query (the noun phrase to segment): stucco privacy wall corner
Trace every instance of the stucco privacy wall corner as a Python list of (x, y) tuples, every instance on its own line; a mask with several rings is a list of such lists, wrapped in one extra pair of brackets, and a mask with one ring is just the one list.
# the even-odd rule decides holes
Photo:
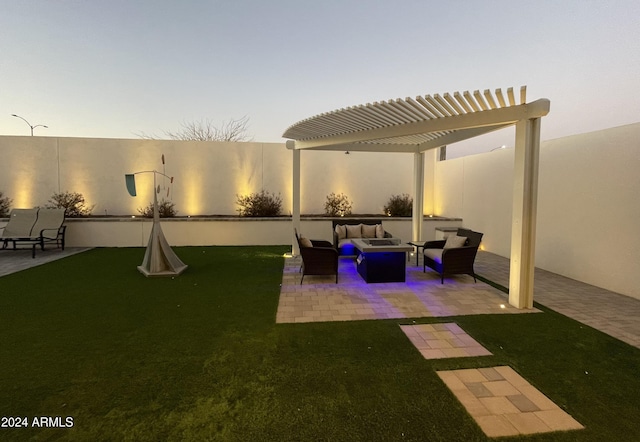
[[(539, 268), (640, 300), (640, 237), (637, 233), (637, 221), (640, 217), (640, 206), (637, 202), (640, 185), (640, 122), (632, 124), (549, 140), (541, 142), (535, 266)], [(482, 243), (484, 249), (499, 256), (510, 257), (511, 238), (512, 196), (515, 149), (509, 148), (438, 162), (436, 166), (435, 212), (464, 219), (464, 225), (485, 233)], [(612, 243), (613, 238), (625, 238), (617, 242), (613, 252)]]
[[(295, 152), (301, 150), (329, 150), (375, 152), (412, 153), (416, 154), (448, 144), (461, 141), (512, 125), (516, 126), (516, 148), (513, 202), (510, 295), (509, 302), (519, 308), (533, 308), (533, 286), (538, 157), (540, 138), (540, 118), (549, 112), (550, 102), (545, 98), (526, 104), (526, 85), (520, 88), (520, 99), (518, 105), (512, 88), (507, 89), (506, 96), (498, 88), (493, 95), (490, 90), (448, 94), (391, 100), (344, 108), (305, 119), (291, 126), (284, 132), (283, 137), (295, 141), (287, 146)], [(414, 196), (422, 198), (418, 203), (414, 197), (413, 240), (419, 240), (422, 226), (424, 196), (420, 191), (424, 186), (424, 155), (415, 155), (414, 160)], [(300, 155), (293, 155), (294, 192), (295, 198), (300, 198)], [(291, 249), (296, 252), (295, 240)], [(295, 201), (293, 207), (300, 207)]]

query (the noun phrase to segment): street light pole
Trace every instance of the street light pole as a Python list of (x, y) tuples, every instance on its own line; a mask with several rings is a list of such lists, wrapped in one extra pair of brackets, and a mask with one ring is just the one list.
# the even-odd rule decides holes
[(31, 131), (31, 136), (35, 135), (33, 134), (34, 128), (39, 127), (49, 128), (48, 127), (48, 126), (40, 124), (36, 125), (32, 125), (24, 118), (18, 115), (14, 114), (11, 115), (13, 116), (21, 119), (30, 127)]

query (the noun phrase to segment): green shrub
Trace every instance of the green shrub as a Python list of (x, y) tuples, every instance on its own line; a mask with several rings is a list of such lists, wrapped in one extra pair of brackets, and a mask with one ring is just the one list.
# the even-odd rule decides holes
[(240, 216), (251, 217), (269, 217), (278, 216), (281, 214), (282, 206), (282, 198), (278, 195), (272, 194), (263, 190), (258, 193), (253, 193), (244, 196), (236, 195), (237, 199), (237, 203), (240, 207), (239, 212)]
[(10, 209), (12, 202), (13, 201), (9, 198), (4, 196), (2, 192), (0, 192), (0, 218), (4, 218), (9, 216)]
[[(175, 203), (163, 199), (158, 202), (158, 212), (160, 218), (166, 218), (175, 217), (178, 212), (175, 208)], [(154, 203), (150, 202), (146, 207), (137, 209), (140, 214), (144, 217), (153, 218), (154, 214)]]
[(401, 195), (392, 195), (387, 203), (384, 207), (384, 213), (388, 216), (394, 216), (401, 217), (412, 216), (413, 199), (406, 193)]
[(331, 216), (346, 216), (351, 215), (352, 211), (352, 205), (347, 196), (343, 193), (336, 195), (334, 192), (326, 196), (326, 201), (324, 206), (325, 214)]
[(70, 218), (79, 217), (84, 217), (90, 215), (95, 205), (88, 206), (83, 195), (80, 193), (65, 191), (67, 192), (54, 193), (45, 207), (48, 208), (61, 208), (65, 209), (65, 216)]

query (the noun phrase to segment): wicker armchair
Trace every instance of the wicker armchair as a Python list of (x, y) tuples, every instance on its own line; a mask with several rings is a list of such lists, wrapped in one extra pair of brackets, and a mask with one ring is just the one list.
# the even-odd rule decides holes
[(424, 248), (424, 256), (423, 273), (429, 267), (439, 273), (441, 277), (441, 283), (444, 284), (444, 275), (463, 274), (467, 274), (473, 277), (476, 283), (476, 277), (473, 266), (475, 259), (483, 234), (466, 229), (459, 228), (457, 232), (457, 236), (468, 238), (462, 247), (445, 248), (446, 240), (432, 241), (426, 242)]
[(296, 229), (295, 234), (303, 261), (301, 268), (302, 276), (300, 283), (302, 284), (305, 275), (335, 275), (335, 282), (338, 283), (338, 252), (333, 246), (331, 242), (322, 240), (309, 240), (299, 236)]

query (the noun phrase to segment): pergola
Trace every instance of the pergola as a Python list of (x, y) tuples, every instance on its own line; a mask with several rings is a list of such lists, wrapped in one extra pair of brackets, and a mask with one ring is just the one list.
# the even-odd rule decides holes
[[(481, 135), (510, 126), (515, 125), (515, 159), (513, 192), (509, 303), (518, 308), (533, 308), (533, 293), (538, 167), (540, 139), (540, 119), (549, 113), (550, 101), (544, 98), (526, 104), (526, 85), (520, 88), (518, 103), (512, 88), (507, 89), (506, 96), (499, 88), (493, 93), (489, 90), (468, 92), (399, 99), (349, 107), (318, 115), (301, 121), (289, 127), (282, 136), (288, 139), (287, 148), (293, 151), (293, 228), (300, 228), (300, 151), (305, 150), (321, 150), (414, 153), (414, 188), (412, 230), (413, 241), (421, 239), (423, 221), (424, 187), (424, 152)], [(298, 245), (293, 240), (295, 252)]]

